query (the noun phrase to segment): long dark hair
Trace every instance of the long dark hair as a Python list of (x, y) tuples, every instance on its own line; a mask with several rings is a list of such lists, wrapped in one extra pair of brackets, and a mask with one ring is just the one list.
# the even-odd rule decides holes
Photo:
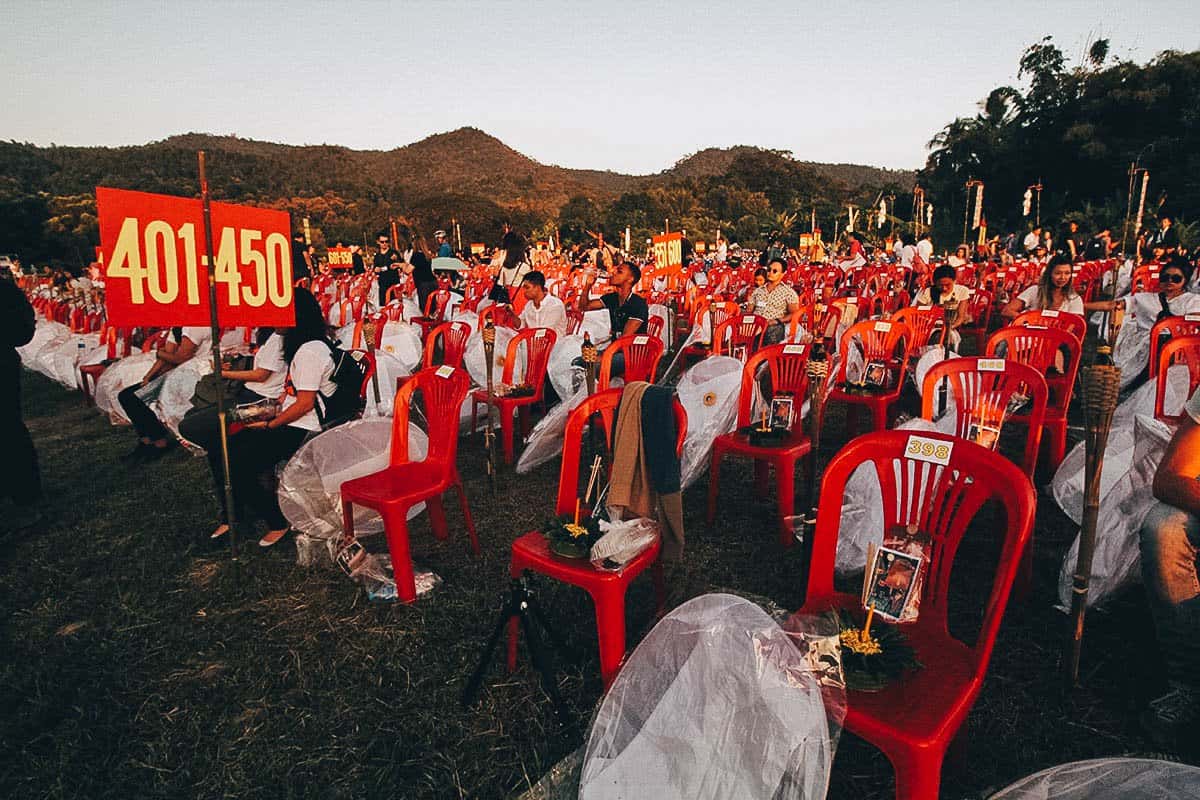
[[(1038, 283), (1038, 299), (1041, 309), (1051, 309), (1057, 291), (1053, 285), (1053, 273), (1058, 266), (1064, 265), (1071, 266), (1071, 261), (1069, 257), (1060, 253), (1052, 257), (1047, 264)], [(1065, 301), (1077, 295), (1070, 280), (1061, 291), (1061, 295)]]
[(503, 264), (503, 269), (510, 269), (514, 268), (525, 260), (527, 246), (525, 240), (520, 235), (513, 231), (506, 232), (502, 239), (501, 246), (505, 253)]
[(306, 289), (297, 287), (294, 291), (295, 325), (283, 331), (283, 354), (286, 363), (290, 365), (301, 346), (310, 341), (326, 341), (326, 326), (322, 310), (316, 298)]

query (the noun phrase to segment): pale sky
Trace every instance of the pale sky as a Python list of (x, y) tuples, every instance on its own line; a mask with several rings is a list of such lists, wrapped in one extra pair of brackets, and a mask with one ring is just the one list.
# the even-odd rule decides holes
[(1025, 47), (1049, 33), (1069, 57), (1078, 58), (1092, 39), (1109, 37), (1113, 56), (1142, 63), (1164, 49), (1200, 50), (1200, 4), (1197, 0), (989, 2), (799, 2), (710, 4), (691, 2), (305, 2), (36, 2), (7, 0), (0, 11), (6, 41), (0, 49), (0, 138), (46, 145), (129, 145), (194, 131), (297, 144), (336, 144), (358, 149), (392, 149), (436, 133), (472, 124), (542, 163), (636, 173), (653, 173), (704, 147), (747, 144), (793, 151), (797, 159), (914, 168), (924, 164), (928, 140), (956, 116), (971, 115), (991, 87), (1016, 81), (1017, 60)]

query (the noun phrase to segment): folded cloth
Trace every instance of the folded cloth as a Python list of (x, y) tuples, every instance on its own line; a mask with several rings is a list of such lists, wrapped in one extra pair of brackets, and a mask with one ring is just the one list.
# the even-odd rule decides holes
[(663, 522), (670, 535), (663, 539), (663, 559), (675, 560), (681, 557), (684, 543), (680, 489), (680, 463), (675, 451), (676, 433), (674, 419), (672, 391), (642, 382), (632, 382), (625, 387), (618, 410), (613, 438), (613, 466), (608, 498), (610, 513), (628, 511), (630, 516), (641, 517), (655, 516)]

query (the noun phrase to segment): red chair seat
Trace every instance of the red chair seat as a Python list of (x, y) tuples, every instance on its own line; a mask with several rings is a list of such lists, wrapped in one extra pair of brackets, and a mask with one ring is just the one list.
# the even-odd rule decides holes
[(389, 466), (376, 473), (349, 480), (342, 484), (342, 496), (362, 505), (410, 504), (419, 501), (432, 492), (449, 488), (450, 482), (444, 479), (430, 480), (433, 476), (421, 461)]
[(737, 432), (720, 436), (721, 446), (724, 450), (753, 458), (772, 459), (783, 456), (798, 458), (810, 452), (811, 448), (811, 441), (809, 436), (799, 431), (793, 431), (784, 444), (767, 446), (751, 444), (748, 433)]

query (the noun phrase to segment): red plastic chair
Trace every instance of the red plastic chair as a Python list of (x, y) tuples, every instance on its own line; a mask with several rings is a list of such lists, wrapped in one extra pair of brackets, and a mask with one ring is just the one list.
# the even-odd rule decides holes
[[(902, 430), (870, 433), (850, 442), (832, 459), (824, 472), (805, 603), (798, 614), (819, 613), (831, 608), (862, 608), (859, 595), (836, 593), (833, 585), (835, 558), (845, 486), (852, 473), (864, 463), (873, 464), (882, 490), (885, 529), (913, 524), (932, 538), (931, 564), (924, 583), (918, 620), (902, 628), (923, 668), (900, 677), (881, 692), (848, 691), (844, 728), (880, 748), (896, 770), (896, 798), (930, 800), (939, 796), (940, 773), (946, 749), (965, 720), (980, 691), (1003, 615), (1034, 521), (1036, 497), (1029, 479), (1012, 463), (983, 447), (936, 433), (918, 434), (924, 439), (949, 445), (949, 466), (943, 467), (906, 457), (913, 434)], [(986, 501), (996, 501), (1003, 510), (1002, 549), (976, 641), (970, 646), (948, 634), (948, 595), (955, 554), (969, 523)]]
[(903, 323), (911, 329), (910, 350), (918, 350), (929, 345), (944, 346), (948, 332), (945, 320), (945, 309), (939, 306), (910, 307), (899, 310), (892, 318), (893, 321)]
[(478, 317), (477, 329), (482, 330), (490, 319), (496, 327), (506, 327), (516, 331), (519, 327), (519, 322), (516, 316), (506, 304), (493, 304), (480, 311)]
[[(707, 520), (711, 526), (716, 515), (721, 461), (726, 454), (746, 456), (754, 461), (756, 490), (760, 496), (765, 493), (768, 468), (774, 467), (776, 475), (776, 490), (781, 544), (788, 548), (794, 541), (793, 532), (785, 525), (784, 518), (794, 513), (794, 490), (796, 463), (802, 457), (810, 457), (807, 468), (811, 469), (811, 441), (803, 431), (799, 410), (807, 394), (808, 382), (806, 371), (810, 349), (805, 345), (782, 344), (765, 347), (749, 359), (743, 369), (736, 431), (718, 436), (713, 444), (709, 480)], [(764, 366), (769, 375), (773, 395), (791, 394), (794, 402), (791, 433), (787, 440), (777, 445), (767, 446), (752, 444), (744, 429), (757, 422), (752, 416), (752, 406), (758, 382), (757, 371)]]
[[(717, 327), (726, 320), (740, 312), (739, 306), (734, 302), (711, 301), (707, 299), (700, 299), (693, 309), (692, 325), (696, 326), (702, 322), (705, 313), (709, 314), (710, 326), (710, 334), (714, 334)], [(682, 364), (687, 365), (707, 356), (712, 349), (711, 342), (707, 345), (700, 343), (694, 343), (685, 348), (682, 354)]]
[[(106, 362), (110, 362), (118, 358), (118, 340), (122, 343), (120, 350), (120, 357), (125, 357), (131, 354), (132, 348), (131, 338), (132, 328), (118, 328), (110, 326), (105, 335), (107, 345)], [(85, 404), (93, 405), (93, 395), (90, 383), (95, 385), (107, 367), (106, 363), (79, 366), (80, 384), (84, 397)]]
[[(835, 385), (828, 394), (828, 400), (848, 403), (851, 409), (857, 406), (864, 406), (870, 409), (874, 431), (888, 428), (890, 408), (899, 398), (903, 385), (903, 377), (907, 368), (913, 335), (910, 329), (903, 322), (866, 320), (853, 325), (843, 334), (839, 347), (840, 361)], [(892, 371), (895, 385), (891, 389), (871, 393), (855, 391), (847, 388), (846, 377), (849, 349), (857, 339), (862, 345), (864, 366), (873, 362), (882, 362)], [(853, 420), (848, 417), (846, 426), (853, 431)]]
[(1179, 337), (1200, 335), (1200, 313), (1194, 313), (1183, 316), (1170, 316), (1156, 323), (1150, 331), (1150, 355), (1148, 369), (1149, 375), (1152, 379), (1157, 376), (1160, 350), (1167, 341)]
[(424, 344), (424, 360), (423, 365), (426, 369), (435, 365), (435, 348), (438, 341), (442, 342), (442, 364), (446, 364), (457, 368), (462, 366), (468, 339), (472, 331), (470, 325), (461, 321), (442, 323), (431, 331)]
[(711, 354), (733, 356), (738, 348), (745, 348), (747, 359), (761, 348), (763, 336), (769, 324), (766, 318), (753, 314), (746, 314), (729, 318), (717, 325), (713, 332)]
[(974, 290), (967, 304), (970, 321), (959, 326), (957, 330), (964, 339), (969, 335), (973, 335), (975, 339), (975, 353), (982, 353), (985, 347), (995, 300), (991, 292), (981, 288)]
[[(473, 554), (479, 555), (479, 545), (472, 517), (456, 464), (459, 410), (469, 390), (470, 380), (465, 370), (443, 367), (419, 371), (395, 394), (390, 463), (384, 470), (344, 482), (341, 487), (344, 535), (347, 541), (354, 537), (353, 504), (376, 510), (383, 519), (399, 599), (407, 604), (416, 601), (416, 591), (410, 552), (407, 519), (408, 509), (420, 502), (426, 502), (435, 536), (443, 539), (448, 536), (441, 496), (452, 487), (457, 490)], [(408, 460), (408, 442), (410, 405), (415, 392), (421, 392), (428, 424), (428, 453), (424, 461), (414, 462)]]
[[(1003, 345), (1004, 358), (1029, 365), (1045, 376), (1049, 394), (1044, 424), (1048, 445), (1048, 469), (1057, 469), (1066, 453), (1067, 413), (1080, 363), (1082, 345), (1076, 337), (1064, 330), (1051, 328), (1005, 327), (994, 333), (988, 341), (986, 351), (987, 357), (995, 357)], [(1063, 374), (1050, 374), (1062, 350), (1066, 352)], [(1010, 421), (1027, 424), (1027, 414), (1014, 414)]]
[[(584, 589), (592, 598), (595, 608), (599, 646), (600, 671), (605, 687), (609, 686), (617, 673), (625, 653), (625, 594), (632, 581), (648, 567), (652, 567), (656, 594), (657, 610), (661, 612), (664, 598), (661, 566), (658, 559), (662, 543), (656, 542), (633, 559), (619, 572), (595, 569), (587, 560), (563, 558), (552, 553), (544, 534), (534, 531), (513, 541), (510, 568), (511, 577), (517, 578), (529, 570)], [(624, 389), (616, 388), (591, 395), (572, 411), (566, 424), (564, 441), (577, 445), (565, 448), (561, 467), (555, 513), (560, 516), (573, 514), (579, 491), (579, 442), (583, 441), (584, 429), (594, 417), (602, 424), (607, 443), (611, 446), (613, 422)], [(677, 453), (681, 453), (687, 430), (687, 415), (677, 398), (674, 404), (677, 433)], [(514, 617), (509, 624), (507, 662), (510, 671), (515, 669), (517, 650), (517, 621)]]
[(1074, 335), (1081, 343), (1086, 336), (1087, 328), (1087, 322), (1085, 318), (1077, 314), (1048, 309), (1046, 310), (1031, 310), (1023, 312), (1016, 317), (1010, 325), (1015, 326), (1021, 326), (1047, 328), (1054, 328), (1064, 330)]
[(629, 336), (624, 336), (611, 343), (602, 353), (597, 381), (597, 391), (604, 391), (611, 387), (612, 377), (612, 361), (618, 353), (624, 353), (624, 372), (619, 376), (626, 385), (635, 381), (655, 382), (657, 370), (664, 348), (662, 340), (649, 334), (638, 334)]
[(375, 325), (373, 348), (378, 349), (382, 348), (382, 340), (389, 317), (388, 311), (381, 311), (369, 317), (360, 317), (355, 323), (352, 340), (352, 347), (357, 348), (364, 347), (363, 338), (363, 332), (366, 324), (373, 321)]
[(443, 318), (450, 302), (450, 291), (445, 289), (440, 289), (430, 294), (426, 301), (423, 316), (415, 318), (409, 321), (420, 326), (422, 340), (426, 339), (432, 330), (442, 324)]
[(655, 338), (662, 339), (662, 332), (665, 326), (664, 320), (661, 316), (651, 315), (646, 322), (645, 333)]
[[(512, 464), (514, 452), (513, 429), (513, 411), (519, 412), (523, 436), (529, 432), (529, 410), (531, 406), (542, 402), (545, 376), (549, 357), (556, 340), (556, 332), (549, 328), (528, 328), (521, 331), (508, 342), (501, 379), (502, 384), (512, 386), (519, 349), (523, 343), (526, 347), (525, 367), (523, 381), (534, 389), (533, 394), (521, 397), (494, 396), (492, 400), (499, 412), (501, 427), (501, 438), (505, 463)], [(480, 405), (487, 406), (488, 395), (485, 389), (472, 391), (472, 434), (476, 429), (477, 416)], [(489, 408), (488, 424), (492, 424)]]
[(1159, 356), (1159, 363), (1156, 376), (1156, 393), (1154, 415), (1157, 419), (1174, 424), (1180, 423), (1188, 416), (1186, 412), (1181, 410), (1178, 414), (1166, 414), (1164, 408), (1165, 396), (1168, 379), (1169, 368), (1176, 365), (1185, 365), (1189, 373), (1188, 391), (1184, 397), (1190, 397), (1200, 383), (1200, 336), (1186, 336), (1178, 338), (1174, 338), (1165, 344)]

